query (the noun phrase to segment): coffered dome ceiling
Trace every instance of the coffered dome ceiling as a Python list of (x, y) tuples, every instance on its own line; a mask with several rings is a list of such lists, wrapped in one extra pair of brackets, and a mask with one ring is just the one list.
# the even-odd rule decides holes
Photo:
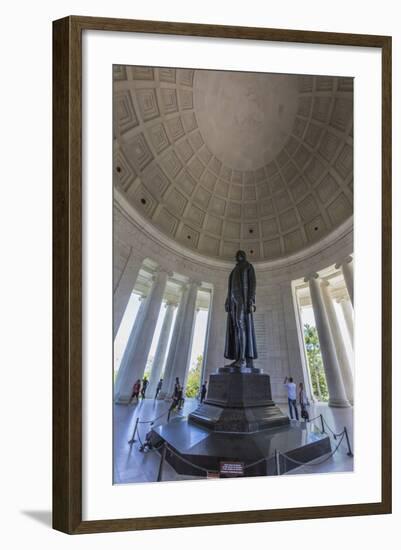
[(351, 78), (301, 76), (180, 69), (114, 66), (114, 183), (133, 207), (165, 234), (189, 248), (207, 256), (231, 259), (239, 248), (245, 249), (253, 261), (273, 259), (299, 251), (320, 239), (352, 216), (353, 186), (353, 82)]

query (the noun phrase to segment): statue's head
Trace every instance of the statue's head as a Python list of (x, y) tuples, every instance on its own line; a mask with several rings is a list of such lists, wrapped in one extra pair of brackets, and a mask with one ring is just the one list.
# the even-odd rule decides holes
[(236, 252), (236, 260), (237, 262), (246, 261), (246, 253), (244, 251), (240, 250)]

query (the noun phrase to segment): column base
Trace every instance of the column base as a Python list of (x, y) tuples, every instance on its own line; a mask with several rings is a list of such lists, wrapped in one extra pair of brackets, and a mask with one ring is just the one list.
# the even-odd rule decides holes
[(348, 400), (338, 399), (333, 399), (329, 398), (328, 405), (329, 406), (335, 408), (347, 408), (351, 407), (351, 406)]
[(128, 405), (130, 401), (130, 396), (118, 394), (119, 395), (115, 396), (114, 401), (115, 404)]
[(161, 391), (158, 396), (157, 400), (170, 400), (171, 398), (171, 396), (166, 392)]

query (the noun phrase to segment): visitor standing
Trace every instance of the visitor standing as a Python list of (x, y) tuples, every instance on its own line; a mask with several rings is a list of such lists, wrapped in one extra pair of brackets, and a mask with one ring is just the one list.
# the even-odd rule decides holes
[(207, 390), (207, 382), (206, 381), (202, 384), (201, 388), (200, 399), (201, 404), (203, 402), (206, 396)]
[(131, 397), (129, 401), (129, 403), (130, 405), (132, 401), (135, 397), (136, 398), (138, 403), (139, 399), (139, 395), (141, 387), (141, 383), (139, 379), (134, 383)]
[(177, 377), (176, 376), (174, 387), (173, 395), (173, 399), (176, 398), (178, 390), (178, 389), (180, 386), (179, 378)]
[(293, 419), (293, 410), (294, 408), (296, 420), (299, 420), (298, 409), (297, 410), (296, 399), (296, 385), (293, 381), (293, 377), (286, 377), (284, 381), (284, 385), (286, 386), (288, 399), (288, 404), (289, 408), (290, 418)]
[(154, 399), (156, 400), (162, 388), (163, 381), (163, 377), (162, 379), (161, 377), (157, 385), (156, 390), (155, 397)]
[(180, 384), (177, 384), (177, 381), (174, 388), (174, 392), (172, 397), (172, 401), (171, 405), (169, 409), (168, 418), (169, 418), (172, 411), (178, 408), (179, 408), (180, 399), (182, 396), (182, 392)]
[(183, 386), (179, 385), (177, 391), (177, 405), (179, 410), (183, 408), (184, 400), (183, 393), (184, 389)]
[(301, 410), (301, 418), (302, 418), (307, 421), (309, 420), (309, 414), (307, 408), (309, 404), (309, 402), (302, 382), (300, 382), (299, 385), (299, 402)]
[(142, 399), (145, 399), (146, 390), (149, 382), (147, 378), (144, 378), (142, 382), (142, 386), (141, 395)]

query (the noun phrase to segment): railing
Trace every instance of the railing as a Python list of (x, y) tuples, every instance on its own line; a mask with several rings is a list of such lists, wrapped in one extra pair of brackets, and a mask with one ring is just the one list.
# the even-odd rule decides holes
[(348, 450), (347, 455), (353, 458), (353, 454), (350, 442), (348, 431), (345, 425), (341, 432), (336, 433), (330, 426), (322, 414), (319, 415), (307, 421), (307, 423), (312, 423), (319, 418), (321, 425), (320, 430), (322, 434), (327, 433), (325, 428), (327, 428), (335, 440), (339, 438), (344, 439), (345, 438)]
[[(298, 461), (287, 454), (276, 449), (274, 454), (259, 459), (249, 464), (245, 464), (243, 468), (244, 472), (258, 465), (263, 462), (267, 465), (269, 461), (274, 460), (275, 464), (275, 475), (281, 475), (287, 471), (282, 472), (281, 462), (280, 457), (287, 461), (292, 463), (297, 467), (314, 467), (328, 461), (339, 449), (345, 439), (347, 447), (347, 456), (353, 457), (353, 454), (347, 429), (345, 426), (341, 432), (334, 431), (321, 413), (319, 415), (304, 422), (306, 425), (311, 424), (323, 434), (331, 435), (335, 441), (339, 440), (333, 451), (326, 455), (323, 459), (317, 462), (316, 459), (306, 462)], [(148, 450), (160, 453), (160, 462), (157, 477), (157, 481), (162, 481), (162, 475), (164, 463), (166, 459), (167, 452), (174, 456), (183, 463), (200, 472), (207, 476), (211, 474), (217, 475), (221, 472), (209, 468), (205, 468), (188, 460), (177, 453), (165, 442), (161, 445), (156, 447), (150, 443), (150, 430), (145, 437), (145, 442), (142, 441), (139, 432), (139, 424), (149, 424), (151, 428), (157, 420), (167, 415), (169, 421), (172, 410), (171, 406), (166, 411), (151, 420), (142, 420), (138, 417), (136, 420), (132, 436), (128, 442), (131, 446), (136, 440), (137, 435), (140, 444), (139, 451), (143, 451)], [(320, 420), (320, 428), (313, 423), (317, 420)]]
[(161, 414), (155, 418), (151, 420), (142, 420), (138, 417), (135, 422), (134, 428), (131, 439), (128, 442), (129, 445), (132, 445), (136, 441), (136, 435), (138, 435), (138, 439), (140, 439), (139, 436), (138, 426), (141, 424), (148, 424), (152, 427), (156, 421), (163, 417), (167, 415), (167, 421), (171, 420), (170, 419), (171, 414), (174, 409), (170, 406), (168, 409)]

